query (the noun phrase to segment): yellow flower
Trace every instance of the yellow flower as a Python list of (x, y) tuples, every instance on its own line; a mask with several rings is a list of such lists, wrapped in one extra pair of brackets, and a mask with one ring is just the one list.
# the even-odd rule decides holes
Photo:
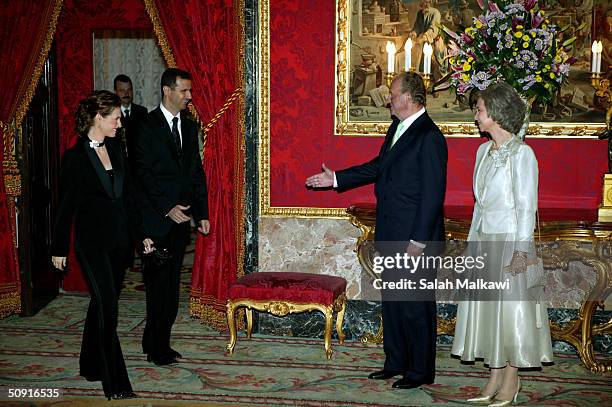
[(528, 35), (523, 35), (522, 38), (523, 41), (528, 42), (530, 39)]
[(549, 88), (551, 87), (549, 83), (545, 83), (544, 87), (547, 89), (551, 89)]
[(471, 70), (471, 65), (466, 61), (463, 65), (463, 71), (467, 71)]
[(534, 72), (537, 74), (540, 74), (542, 72), (538, 70), (539, 71)]
[(515, 27), (519, 30), (520, 30), (524, 28), (523, 25), (518, 25)]
[(463, 74), (462, 76), (462, 80), (465, 82), (469, 81), (470, 80), (470, 76), (466, 74)]
[(555, 56), (554, 61), (554, 62), (559, 63), (561, 62), (561, 58), (559, 55)]
[(541, 10), (539, 11), (541, 16), (544, 16), (545, 14), (545, 10)]
[(530, 34), (534, 39), (536, 36), (536, 32), (535, 31), (531, 31)]
[(523, 33), (519, 31), (517, 32), (513, 35), (517, 38), (521, 38), (523, 35)]
[(471, 63), (473, 60), (474, 62), (474, 58), (471, 56), (469, 56), (467, 61)]
[(525, 42), (521, 45), (523, 45), (523, 48), (529, 48), (529, 43), (527, 42)]
[(536, 75), (535, 80), (536, 78), (536, 82), (542, 82), (542, 77), (540, 75)]
[(474, 32), (474, 28), (470, 27), (469, 27), (465, 29), (465, 33), (469, 35), (470, 35)]
[(517, 52), (515, 52), (517, 51), (513, 52), (513, 56), (517, 56)]
[(551, 79), (554, 79), (555, 78), (555, 74), (552, 72), (551, 71), (549, 75)]
[(451, 65), (455, 65), (455, 60), (454, 58), (450, 58), (449, 61), (449, 62)]
[(482, 22), (479, 20), (475, 20), (474, 24), (478, 29), (482, 28)]
[(547, 64), (546, 66), (545, 64), (545, 69), (549, 70), (551, 67), (551, 66)]
[(546, 30), (547, 29), (547, 25), (545, 24), (543, 24), (542, 27), (543, 30)]
[(546, 67), (542, 69), (542, 72), (546, 73), (547, 71), (548, 73), (549, 68), (546, 68)]

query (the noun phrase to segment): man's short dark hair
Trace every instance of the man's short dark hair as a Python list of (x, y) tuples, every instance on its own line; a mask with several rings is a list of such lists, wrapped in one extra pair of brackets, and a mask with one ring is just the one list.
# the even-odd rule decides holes
[(189, 72), (182, 70), (178, 68), (167, 68), (163, 73), (161, 77), (161, 91), (163, 97), (163, 86), (167, 86), (174, 90), (177, 78), (186, 79), (191, 80), (191, 75)]
[(426, 90), (423, 79), (419, 74), (411, 71), (407, 71), (409, 72), (404, 72), (399, 75), (401, 82), (401, 93), (408, 93), (413, 102), (417, 103), (423, 106), (426, 106)]
[(113, 82), (115, 90), (117, 87), (117, 82), (130, 83), (130, 85), (132, 85), (132, 81), (131, 81), (130, 77), (124, 74), (120, 74), (115, 77)]

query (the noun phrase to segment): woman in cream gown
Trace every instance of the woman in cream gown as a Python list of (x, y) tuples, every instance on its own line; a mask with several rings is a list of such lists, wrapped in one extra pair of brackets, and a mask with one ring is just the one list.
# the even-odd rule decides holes
[(534, 231), (537, 206), (538, 172), (537, 160), (531, 148), (515, 135), (521, 129), (526, 108), (516, 91), (508, 84), (500, 82), (481, 92), (478, 99), (475, 119), (480, 131), (489, 133), (493, 139), (479, 147), (476, 157), (473, 188), (476, 201), (468, 240), (470, 244), (488, 248), (487, 275), (503, 282), (509, 278), (511, 289), (497, 292), (497, 300), (480, 301), (474, 300), (459, 303), (452, 353), (461, 357), (462, 361), (484, 360), (491, 370), (489, 381), (479, 396), (467, 401), (494, 406), (504, 406), (514, 403), (521, 388), (517, 369), (540, 367), (542, 362), (552, 362), (552, 348), (546, 307), (538, 301), (538, 289), (527, 276), (527, 265), (535, 262)]

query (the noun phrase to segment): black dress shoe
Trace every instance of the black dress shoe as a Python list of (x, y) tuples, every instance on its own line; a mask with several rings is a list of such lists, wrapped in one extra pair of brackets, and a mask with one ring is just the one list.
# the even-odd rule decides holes
[(432, 384), (434, 380), (419, 381), (415, 381), (410, 379), (404, 378), (403, 378), (394, 382), (392, 386), (393, 388), (404, 389), (411, 389), (420, 387), (421, 385)]
[(114, 399), (128, 399), (137, 398), (138, 396), (132, 391), (122, 391), (124, 392), (120, 392), (112, 394), (111, 397)]
[(392, 371), (384, 370), (385, 369), (372, 373), (368, 376), (369, 379), (378, 380), (384, 380), (397, 376), (404, 374), (401, 372)]
[(169, 355), (175, 358), (182, 358), (182, 354), (177, 351), (171, 348), (169, 348), (168, 355)]
[(158, 356), (153, 356), (150, 354), (147, 355), (147, 360), (148, 362), (152, 362), (156, 365), (161, 366), (169, 365), (178, 363), (177, 359), (173, 356), (168, 355)]
[(87, 381), (92, 382), (97, 381), (101, 381), (101, 377), (98, 375), (82, 375)]

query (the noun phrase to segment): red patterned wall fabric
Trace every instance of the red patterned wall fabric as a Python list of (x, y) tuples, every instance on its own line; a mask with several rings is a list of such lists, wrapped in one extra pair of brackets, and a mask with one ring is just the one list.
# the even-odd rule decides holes
[[(316, 2), (301, 0), (270, 0), (270, 203), (272, 207), (348, 207), (351, 202), (374, 201), (373, 190), (370, 186), (339, 194), (333, 191), (309, 191), (304, 186), (304, 178), (320, 170), (322, 161), (331, 169), (339, 169), (371, 159), (378, 151), (382, 142), (381, 137), (351, 137), (334, 135), (335, 60), (335, 2)], [(606, 142), (592, 139), (528, 139), (528, 144), (534, 148), (540, 166), (540, 206), (555, 208), (596, 208), (601, 201), (602, 176), (607, 170)], [(485, 139), (473, 138), (448, 138), (449, 156), (446, 206), (473, 205), (471, 180), (477, 147)]]
[(54, 11), (62, 5), (55, 0), (49, 0), (33, 2), (18, 2), (2, 0), (0, 6), (0, 77), (5, 78), (5, 82), (0, 92), (0, 169), (0, 318), (20, 310), (20, 285), (19, 270), (14, 243), (15, 234), (14, 230), (15, 220), (14, 204), (6, 194), (3, 169), (5, 159), (10, 159), (4, 153), (12, 151), (12, 136), (9, 132), (9, 124), (19, 126), (31, 97), (32, 81), (36, 68), (37, 63), (46, 57), (46, 41), (49, 33), (49, 40), (55, 27)]
[[(74, 115), (78, 102), (93, 92), (93, 30), (111, 29), (116, 30), (152, 30), (152, 25), (141, 0), (66, 0), (58, 24), (56, 41), (57, 45), (59, 117), (60, 137), (60, 153), (70, 146), (77, 140), (77, 135), (74, 129)], [(63, 288), (68, 291), (79, 291), (86, 292), (87, 288), (72, 249), (68, 261), (69, 265), (67, 274), (64, 279)]]
[[(208, 183), (211, 232), (206, 238), (199, 233), (196, 243), (191, 292), (191, 314), (197, 316), (218, 329), (227, 329), (225, 306), (229, 284), (242, 274), (243, 164), (243, 138), (240, 125), (243, 111), (236, 102), (230, 109), (226, 111), (208, 133), (203, 163)], [(200, 120), (205, 124), (211, 120), (241, 83), (241, 74), (239, 53), (241, 48), (240, 8), (234, 0), (205, 0), (197, 1), (171, 0), (156, 0), (155, 4), (169, 45), (178, 67), (188, 70), (193, 76), (193, 102)]]

